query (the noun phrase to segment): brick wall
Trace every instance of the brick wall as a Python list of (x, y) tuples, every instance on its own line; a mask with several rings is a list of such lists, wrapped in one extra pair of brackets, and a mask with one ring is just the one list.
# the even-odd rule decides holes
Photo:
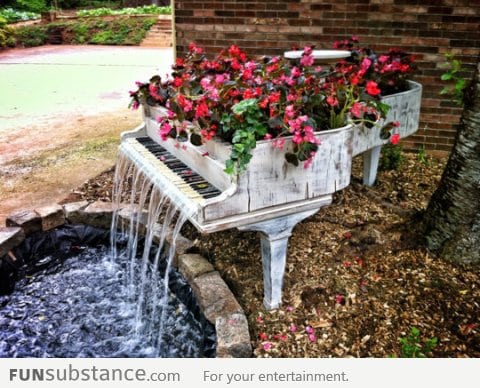
[(479, 58), (480, 48), (480, 0), (327, 0), (323, 1), (313, 0), (175, 0), (176, 43), (177, 55), (182, 56), (190, 42), (195, 42), (213, 56), (223, 48), (235, 43), (252, 55), (280, 54), (294, 46), (300, 47), (313, 44), (318, 48), (330, 48), (334, 41), (355, 35), (359, 37), (362, 44), (370, 46), (378, 52), (386, 51), (391, 47), (400, 47), (415, 55), (418, 66), (416, 80), (424, 85), (420, 130), (416, 135), (408, 138), (405, 144), (408, 148), (416, 148), (423, 144), (427, 150), (448, 151), (452, 146), (461, 110), (453, 103), (438, 94), (444, 85), (440, 80), (445, 53), (452, 53), (466, 65), (465, 77), (470, 77)]

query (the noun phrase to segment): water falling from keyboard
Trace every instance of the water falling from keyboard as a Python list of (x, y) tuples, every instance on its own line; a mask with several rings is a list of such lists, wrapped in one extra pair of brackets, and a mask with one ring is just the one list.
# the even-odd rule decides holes
[[(128, 239), (126, 253), (129, 264), (127, 278), (130, 298), (136, 303), (135, 328), (135, 335), (147, 335), (157, 347), (158, 356), (162, 353), (162, 340), (169, 312), (167, 306), (169, 298), (173, 298), (168, 289), (170, 273), (175, 252), (176, 240), (187, 217), (184, 211), (168, 199), (168, 193), (162, 193), (142, 172), (130, 159), (119, 153), (115, 175), (112, 201), (115, 209), (112, 220), (111, 230), (112, 256), (114, 261), (119, 252), (117, 248), (117, 230)], [(153, 289), (158, 282), (159, 274), (159, 266), (166, 266), (163, 282), (163, 292), (157, 292)], [(130, 201), (127, 210), (130, 220), (126, 223), (121, 209), (126, 200)], [(144, 235), (143, 251), (141, 255), (141, 264), (138, 266), (139, 246), (139, 239)], [(152, 249), (156, 249), (152, 263), (150, 258)], [(160, 322), (155, 325), (155, 318), (160, 313)], [(139, 277), (135, 271), (140, 271)], [(166, 249), (168, 236), (168, 249)]]

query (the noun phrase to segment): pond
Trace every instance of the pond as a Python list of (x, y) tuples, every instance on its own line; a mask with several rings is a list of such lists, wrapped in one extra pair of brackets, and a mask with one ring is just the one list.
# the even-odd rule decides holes
[[(29, 237), (14, 253), (21, 265), (13, 292), (0, 297), (0, 357), (210, 357), (215, 355), (215, 329), (203, 316), (186, 281), (173, 269), (169, 269), (168, 287), (164, 287), (166, 260), (161, 260), (157, 271), (152, 264), (158, 249), (151, 248), (147, 265), (138, 254), (134, 261), (124, 252), (127, 248), (127, 239), (123, 236), (117, 236), (117, 254), (113, 260), (109, 241), (111, 232), (83, 225), (67, 225), (59, 229)], [(138, 293), (144, 295), (141, 308), (138, 299)], [(149, 280), (145, 284), (138, 277)], [(135, 279), (127, 279), (131, 273)]]

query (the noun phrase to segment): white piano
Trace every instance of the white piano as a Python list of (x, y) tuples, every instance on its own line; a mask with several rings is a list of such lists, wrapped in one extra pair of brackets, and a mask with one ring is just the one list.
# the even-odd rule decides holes
[[(284, 151), (273, 148), (269, 141), (259, 141), (246, 171), (235, 178), (223, 171), (230, 152), (229, 144), (213, 141), (201, 146), (194, 146), (189, 142), (179, 143), (171, 139), (163, 142), (158, 133), (158, 117), (166, 114), (161, 107), (145, 107), (144, 112), (144, 123), (135, 130), (123, 134), (119, 151), (128, 158), (166, 195), (185, 213), (191, 223), (201, 232), (208, 233), (231, 228), (260, 231), (264, 277), (264, 304), (267, 309), (277, 308), (281, 303), (282, 284), (286, 261), (288, 239), (294, 226), (303, 219), (314, 214), (322, 207), (331, 203), (333, 193), (346, 187), (350, 184), (353, 135), (353, 126), (318, 133), (321, 144), (312, 164), (305, 170), (302, 165), (296, 167), (286, 162)], [(287, 138), (286, 147), (292, 146)]]

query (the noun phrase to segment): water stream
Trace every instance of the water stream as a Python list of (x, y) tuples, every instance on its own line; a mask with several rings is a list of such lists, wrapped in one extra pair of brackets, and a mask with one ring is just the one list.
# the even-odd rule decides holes
[[(0, 297), (0, 357), (201, 357), (214, 355), (214, 329), (204, 318), (191, 295), (191, 291), (181, 276), (173, 270), (172, 263), (175, 253), (175, 241), (187, 217), (139, 171), (133, 163), (120, 154), (117, 161), (113, 202), (118, 205), (128, 199), (127, 217), (118, 211), (114, 213), (111, 230), (106, 240), (110, 243), (88, 245), (70, 238), (73, 232), (67, 231), (67, 242), (58, 242), (55, 237), (42, 237), (44, 245), (47, 240), (53, 249), (41, 249), (43, 257), (25, 259), (24, 276), (18, 281), (12, 294)], [(29, 242), (31, 247), (41, 243)]]

